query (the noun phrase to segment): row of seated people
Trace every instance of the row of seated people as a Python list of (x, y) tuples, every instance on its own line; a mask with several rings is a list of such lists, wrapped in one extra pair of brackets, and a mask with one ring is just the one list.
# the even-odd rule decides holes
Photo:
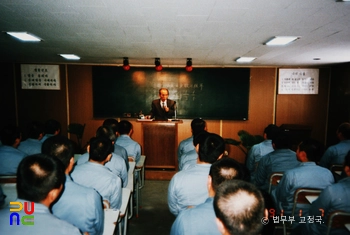
[[(64, 189), (62, 194), (55, 203), (50, 204), (53, 214), (59, 218), (68, 222), (79, 228), (80, 232), (88, 234), (102, 234), (103, 230), (103, 221), (102, 200), (108, 204), (111, 209), (119, 209), (121, 205), (122, 195), (122, 187), (126, 187), (128, 183), (128, 175), (129, 161), (134, 161), (140, 157), (141, 153), (141, 149), (139, 144), (131, 139), (132, 129), (131, 123), (127, 121), (122, 121), (119, 123), (114, 119), (106, 119), (103, 124), (96, 132), (96, 137), (91, 138), (88, 148), (88, 152), (80, 157), (74, 168), (74, 150), (72, 142), (65, 137), (60, 135), (54, 135), (44, 141), (41, 147), (41, 153), (50, 156), (54, 156), (61, 160), (65, 167), (66, 180), (64, 184)], [(45, 231), (45, 223), (41, 229), (37, 226), (38, 231)], [(117, 145), (116, 134), (118, 134), (121, 141)], [(25, 154), (20, 162), (28, 158)], [(13, 166), (14, 169), (19, 166)], [(16, 168), (13, 172), (17, 172)], [(58, 231), (63, 231), (58, 228)]]
[[(249, 170), (251, 177), (250, 181), (263, 192), (269, 194), (273, 200), (274, 210), (276, 215), (280, 215), (281, 211), (286, 216), (293, 216), (291, 212), (293, 205), (294, 192), (299, 188), (311, 188), (323, 190), (319, 200), (314, 204), (320, 206), (319, 202), (325, 203), (325, 196), (321, 196), (327, 194), (328, 200), (337, 200), (337, 205), (330, 203), (324, 212), (323, 222), (326, 223), (329, 214), (334, 210), (342, 210), (346, 212), (350, 212), (350, 202), (344, 199), (349, 196), (350, 191), (349, 182), (350, 176), (335, 184), (334, 177), (328, 168), (332, 164), (343, 164), (345, 160), (345, 156), (350, 150), (350, 123), (342, 123), (337, 130), (337, 135), (340, 141), (338, 145), (329, 147), (322, 157), (319, 166), (315, 162), (321, 151), (319, 143), (317, 141), (309, 139), (300, 143), (296, 152), (289, 149), (289, 145), (288, 136), (275, 125), (269, 125), (264, 132), (265, 141), (254, 146), (249, 152), (246, 164), (246, 169)], [(204, 120), (200, 119), (194, 119), (191, 124), (193, 136), (181, 142), (178, 149), (179, 167), (180, 171), (171, 180), (168, 191), (168, 203), (170, 211), (177, 216), (190, 207), (197, 206), (204, 202), (207, 197), (205, 194), (205, 177), (211, 164), (217, 161), (214, 159), (206, 159), (204, 153), (199, 151), (201, 144), (200, 136), (198, 132), (206, 131), (206, 124)], [(310, 205), (294, 210), (299, 213), (295, 216), (296, 221), (292, 227), (294, 234), (313, 232), (309, 234), (319, 234), (320, 231), (325, 231), (324, 224), (309, 223), (310, 226), (296, 226), (299, 221), (297, 217), (307, 217), (309, 215), (319, 216), (320, 211), (317, 212), (309, 210)], [(284, 174), (279, 185), (275, 188), (274, 187), (270, 195), (269, 188), (270, 175), (275, 172), (280, 172)], [(332, 194), (333, 198), (330, 198), (330, 190), (338, 187), (337, 194)], [(345, 162), (344, 175), (349, 170), (350, 164)], [(191, 180), (194, 183), (187, 183)]]

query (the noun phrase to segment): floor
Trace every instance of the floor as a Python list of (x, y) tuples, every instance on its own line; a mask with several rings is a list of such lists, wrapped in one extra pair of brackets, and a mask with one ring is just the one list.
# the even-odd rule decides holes
[(133, 217), (129, 221), (127, 235), (166, 235), (170, 233), (170, 229), (173, 222), (175, 218), (169, 211), (167, 203), (167, 192), (168, 186), (170, 181), (154, 180), (146, 180), (144, 186), (141, 191), (141, 197), (140, 201), (141, 207), (139, 210), (139, 217), (137, 218), (134, 213)]

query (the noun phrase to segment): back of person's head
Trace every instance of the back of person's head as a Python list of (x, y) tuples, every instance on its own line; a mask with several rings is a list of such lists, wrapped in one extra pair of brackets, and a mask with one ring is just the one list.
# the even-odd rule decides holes
[(16, 126), (12, 124), (7, 124), (1, 131), (1, 135), (0, 133), (1, 139), (2, 145), (13, 146), (16, 140), (21, 138), (21, 134), (20, 129)]
[(313, 139), (309, 138), (304, 140), (298, 145), (299, 151), (303, 151), (306, 153), (308, 161), (312, 161), (316, 162), (322, 155), (324, 148), (324, 146), (319, 142)]
[(350, 150), (345, 157), (344, 164), (344, 168), (346, 166), (350, 167)]
[(110, 154), (113, 152), (113, 146), (111, 140), (107, 138), (103, 137), (95, 137), (91, 138), (89, 146), (89, 159), (91, 159), (98, 162), (103, 162), (108, 156)]
[(118, 131), (120, 135), (125, 134), (129, 134), (132, 128), (132, 124), (129, 121), (125, 120), (121, 120), (119, 123), (118, 127)]
[(74, 156), (74, 149), (72, 141), (67, 138), (67, 137), (59, 135), (58, 135), (47, 138), (43, 143), (42, 146), (42, 153), (45, 154), (55, 157), (57, 157), (63, 164), (66, 169), (69, 166), (71, 158)]
[(272, 144), (274, 144), (276, 150), (277, 149), (286, 149), (290, 148), (290, 140), (289, 136), (285, 131), (281, 129), (277, 134), (272, 140)]
[(223, 182), (227, 180), (237, 179), (247, 181), (247, 183), (250, 179), (249, 175), (245, 169), (244, 169), (242, 164), (235, 160), (229, 157), (224, 157), (219, 160), (216, 161), (211, 165), (210, 169), (209, 174), (211, 177), (212, 181), (212, 187), (216, 192), (217, 187)]
[(118, 132), (118, 126), (119, 124), (117, 120), (112, 118), (111, 118), (104, 120), (103, 125), (103, 126), (107, 126), (111, 128), (113, 128), (111, 129), (115, 132), (114, 133)]
[(203, 136), (205, 137), (200, 139), (199, 146), (198, 154), (200, 162), (213, 163), (224, 153), (225, 149), (225, 142), (223, 138), (216, 134), (212, 133), (208, 133)]
[(65, 176), (64, 167), (62, 163), (56, 158), (54, 158), (45, 154), (37, 154), (26, 157), (22, 160), (19, 165), (17, 171), (17, 188), (18, 198), (39, 203), (45, 199), (50, 191), (54, 189), (58, 189), (64, 184), (65, 180)]
[(280, 129), (279, 127), (273, 124), (268, 125), (264, 130), (265, 135), (266, 134), (267, 139), (270, 139), (271, 140), (276, 137), (277, 134), (279, 133)]
[(102, 137), (107, 138), (112, 141), (115, 141), (116, 137), (115, 133), (111, 127), (107, 126), (101, 126), (97, 129), (96, 133), (96, 137)]
[(61, 125), (58, 121), (53, 119), (50, 119), (46, 121), (45, 124), (44, 130), (45, 134), (55, 134), (56, 131), (60, 132), (61, 128)]
[(206, 128), (206, 123), (203, 119), (199, 118), (196, 118), (192, 120), (191, 124), (192, 134), (193, 136), (200, 132), (204, 131)]
[(343, 123), (338, 127), (337, 131), (342, 134), (342, 136), (346, 139), (350, 139), (350, 123), (346, 122), (344, 123)]
[(34, 139), (38, 139), (40, 135), (44, 133), (44, 126), (41, 122), (35, 121), (34, 121), (30, 123), (29, 124), (27, 128), (28, 132), (28, 138)]
[(214, 199), (214, 208), (216, 216), (221, 222), (223, 227), (229, 234), (240, 235), (256, 235), (260, 233), (263, 227), (261, 220), (264, 216), (264, 212), (265, 208), (264, 199), (260, 191), (251, 183), (240, 180), (229, 180), (222, 183), (217, 190)]

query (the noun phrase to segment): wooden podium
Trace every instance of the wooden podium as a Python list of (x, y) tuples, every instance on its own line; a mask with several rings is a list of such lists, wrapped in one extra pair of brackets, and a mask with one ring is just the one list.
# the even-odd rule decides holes
[(151, 179), (167, 179), (173, 175), (177, 170), (178, 163), (177, 162), (177, 146), (178, 124), (183, 122), (181, 121), (142, 121), (142, 132), (143, 134), (142, 138), (143, 154), (146, 155), (147, 159), (145, 162), (146, 178)]

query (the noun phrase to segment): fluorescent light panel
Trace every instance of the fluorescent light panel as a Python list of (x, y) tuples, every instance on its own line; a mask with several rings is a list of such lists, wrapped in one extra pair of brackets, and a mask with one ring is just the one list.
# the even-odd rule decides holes
[(81, 58), (79, 56), (72, 54), (58, 54), (61, 56), (65, 58), (65, 59), (72, 60), (78, 60)]
[(8, 34), (14, 37), (23, 41), (32, 42), (37, 42), (42, 40), (40, 38), (26, 32), (5, 32)]
[(278, 45), (286, 45), (293, 41), (297, 40), (299, 38), (295, 36), (277, 36), (273, 38), (272, 39), (265, 43), (265, 45), (273, 46)]
[(240, 57), (236, 59), (236, 62), (243, 63), (250, 62), (256, 59), (256, 57)]

